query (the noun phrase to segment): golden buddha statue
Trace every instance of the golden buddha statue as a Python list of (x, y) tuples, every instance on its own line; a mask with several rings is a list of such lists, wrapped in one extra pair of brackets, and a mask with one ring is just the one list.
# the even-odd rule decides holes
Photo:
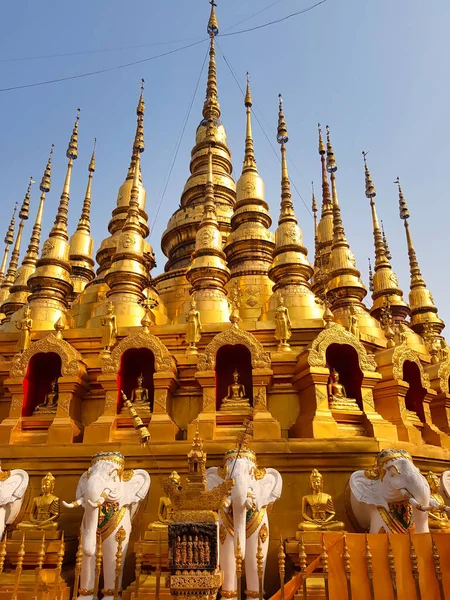
[(310, 478), (310, 485), (312, 494), (303, 497), (302, 502), (302, 514), (304, 521), (298, 524), (299, 531), (342, 531), (345, 524), (334, 519), (336, 515), (332, 498), (330, 495), (323, 492), (323, 477), (317, 469), (313, 469)]
[(51, 390), (45, 395), (43, 403), (37, 405), (34, 410), (32, 415), (41, 414), (55, 414), (57, 409), (57, 405), (59, 397), (58, 379), (54, 379), (56, 380), (51, 383)]
[(102, 341), (103, 352), (109, 353), (112, 347), (115, 343), (117, 335), (117, 326), (116, 317), (114, 313), (114, 306), (112, 302), (107, 302), (107, 313), (105, 317), (101, 320), (101, 324), (103, 328)]
[[(149, 524), (148, 529), (151, 531), (163, 531), (167, 530), (169, 524), (173, 519), (174, 514), (171, 499), (165, 496), (161, 496), (159, 501), (158, 512), (158, 519)], [(180, 486), (181, 479), (177, 472), (173, 471), (169, 478), (174, 485)]]
[(245, 386), (239, 382), (239, 373), (236, 368), (233, 374), (233, 383), (228, 386), (228, 394), (222, 401), (220, 408), (221, 411), (234, 412), (243, 412), (247, 415), (251, 410), (250, 401), (246, 396)]
[[(151, 411), (148, 389), (143, 386), (144, 379), (142, 374), (137, 377), (137, 387), (132, 390), (130, 402), (131, 401), (135, 409), (140, 410)], [(128, 400), (123, 392), (122, 393), (124, 400)], [(122, 412), (127, 412), (126, 406), (122, 410)]]
[(16, 348), (17, 352), (23, 352), (28, 349), (31, 343), (31, 334), (33, 322), (30, 316), (31, 312), (29, 306), (25, 306), (23, 314), (23, 317), (20, 321), (16, 321), (16, 328), (20, 331), (19, 338)]
[(327, 384), (327, 393), (331, 410), (332, 409), (345, 410), (351, 409), (352, 410), (360, 410), (355, 399), (349, 398), (347, 396), (345, 388), (339, 381), (339, 373), (333, 368), (331, 368)]
[(278, 350), (281, 351), (290, 351), (291, 349), (288, 341), (292, 335), (292, 328), (288, 308), (284, 304), (284, 297), (279, 293), (277, 297), (278, 304), (275, 310), (275, 323), (276, 327), (275, 332), (275, 338), (279, 341)]
[(450, 507), (447, 507), (444, 499), (440, 493), (440, 481), (437, 475), (431, 471), (425, 476), (430, 487), (431, 493), (431, 498), (440, 505), (428, 513), (429, 525), (430, 530), (450, 532), (450, 520), (446, 511), (450, 511)]
[(58, 525), (57, 521), (60, 514), (60, 501), (58, 497), (54, 495), (55, 477), (49, 472), (42, 478), (41, 489), (41, 494), (33, 499), (30, 511), (30, 520), (19, 523), (17, 527), (21, 530), (58, 530)]
[(186, 352), (187, 354), (194, 355), (198, 353), (198, 350), (196, 344), (200, 341), (202, 328), (200, 314), (196, 307), (196, 301), (194, 295), (191, 295), (190, 304), (191, 307), (186, 316), (187, 327), (185, 340), (188, 345)]

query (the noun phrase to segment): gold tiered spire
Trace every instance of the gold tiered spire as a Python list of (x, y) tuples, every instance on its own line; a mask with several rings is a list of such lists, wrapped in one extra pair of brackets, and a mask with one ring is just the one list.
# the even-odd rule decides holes
[(39, 330), (53, 329), (54, 324), (65, 314), (68, 306), (68, 300), (73, 292), (69, 254), (68, 230), (67, 226), (71, 179), (74, 160), (78, 158), (78, 126), (80, 109), (78, 109), (76, 119), (66, 153), (68, 162), (65, 180), (54, 224), (47, 239), (43, 245), (40, 258), (37, 262), (36, 269), (29, 279), (28, 283), (31, 293), (28, 299), (34, 329)]
[[(6, 275), (0, 287), (0, 304), (4, 302), (8, 297), (10, 289), (14, 282), (19, 264), (20, 251), (24, 225), (29, 216), (29, 211), (31, 187), (34, 182), (31, 176), (27, 189), (19, 214), (20, 219), (17, 233), (10, 261)], [(4, 313), (3, 305), (1, 311)]]
[(139, 326), (146, 312), (142, 306), (144, 298), (143, 291), (149, 286), (149, 272), (155, 265), (154, 259), (146, 254), (146, 243), (142, 236), (139, 208), (139, 181), (141, 152), (144, 152), (144, 142), (142, 138), (136, 140), (136, 159), (130, 201), (126, 221), (118, 240), (116, 253), (114, 255), (111, 266), (105, 277), (106, 282), (110, 289), (107, 293), (108, 299), (114, 306), (118, 326)]
[(379, 319), (383, 312), (383, 307), (389, 304), (394, 321), (399, 322), (403, 322), (409, 313), (409, 309), (403, 298), (403, 293), (399, 286), (397, 277), (393, 270), (388, 258), (387, 247), (387, 241), (380, 227), (376, 210), (375, 198), (376, 192), (367, 163), (366, 157), (366, 153), (363, 152), (365, 175), (365, 195), (369, 199), (371, 208), (375, 251), (375, 259), (373, 281), (373, 294), (372, 292), (373, 305), (370, 312), (375, 318)]
[(416, 252), (413, 244), (408, 221), (410, 214), (402, 190), (398, 177), (395, 182), (398, 186), (400, 218), (404, 221), (408, 252), (410, 269), (410, 285), (409, 302), (411, 314), (411, 327), (417, 333), (422, 334), (425, 328), (425, 324), (429, 323), (432, 327), (433, 332), (438, 335), (440, 334), (445, 325), (438, 315), (438, 310), (434, 303), (432, 295), (426, 285), (420, 270)]
[(307, 258), (307, 251), (303, 244), (303, 236), (296, 217), (292, 200), (286, 153), (286, 144), (289, 139), (283, 108), (283, 100), (279, 94), (277, 141), (280, 145), (281, 153), (281, 197), (280, 214), (275, 235), (275, 246), (272, 265), (269, 270), (269, 276), (275, 284), (273, 288), (273, 295), (270, 305), (271, 312), (275, 309), (277, 302), (277, 291), (283, 295), (286, 306), (289, 310), (291, 318), (296, 320), (314, 318), (321, 318), (322, 311), (316, 302), (314, 295), (310, 290), (309, 280), (314, 271)]
[(319, 145), (318, 149), (321, 160), (322, 188), (322, 198), (321, 217), (317, 227), (317, 241), (315, 253), (315, 271), (312, 282), (312, 292), (322, 295), (326, 286), (328, 275), (332, 241), (333, 239), (333, 209), (331, 200), (330, 189), (327, 175), (325, 155), (326, 151), (322, 135), (322, 130), (320, 124), (318, 124)]
[(73, 299), (82, 292), (88, 283), (93, 280), (95, 276), (93, 254), (94, 241), (90, 233), (90, 217), (91, 197), (93, 174), (96, 168), (95, 161), (95, 154), (96, 140), (94, 140), (94, 147), (88, 169), (88, 182), (85, 197), (82, 208), (81, 216), (78, 223), (77, 229), (70, 239), (70, 262), (72, 270)]
[[(29, 295), (28, 280), (30, 276), (34, 273), (39, 255), (39, 249), (41, 234), (41, 230), (44, 206), (46, 195), (50, 190), (51, 186), (51, 178), (52, 158), (54, 145), (52, 144), (48, 160), (39, 188), (41, 192), (40, 200), (27, 251), (18, 270), (8, 298), (3, 304), (2, 309), (6, 316), (6, 321), (10, 321), (10, 316), (26, 304)], [(15, 327), (11, 330), (16, 331)], [(9, 329), (8, 325), (4, 326)]]
[(201, 314), (203, 323), (216, 323), (228, 321), (229, 313), (225, 287), (230, 278), (230, 272), (226, 263), (226, 256), (222, 249), (223, 245), (217, 219), (213, 180), (212, 149), (208, 150), (208, 165), (203, 216), (196, 237), (196, 248), (192, 255), (192, 260), (186, 274), (187, 280), (191, 284), (197, 307)]
[(247, 122), (246, 126), (245, 151), (242, 174), (237, 183), (237, 196), (231, 223), (232, 229), (224, 249), (231, 274), (230, 286), (238, 285), (242, 296), (241, 311), (241, 319), (258, 319), (261, 313), (261, 309), (270, 298), (272, 287), (272, 283), (268, 277), (268, 270), (272, 262), (272, 255), (274, 247), (274, 236), (269, 230), (272, 222), (264, 194), (264, 183), (258, 173), (255, 156), (251, 120), (252, 100), (248, 73), (245, 100)]
[(7, 261), (9, 253), (10, 247), (14, 241), (15, 221), (15, 217), (17, 209), (18, 204), (16, 201), (10, 223), (6, 234), (4, 239), (5, 247), (4, 253), (2, 261), (0, 268), (0, 285), (3, 281), (5, 276), (6, 270)]
[(202, 113), (203, 117), (196, 131), (196, 143), (191, 152), (190, 175), (185, 185), (180, 201), (180, 206), (171, 217), (161, 240), (162, 251), (168, 258), (165, 267), (165, 272), (153, 280), (168, 312), (169, 318), (181, 323), (185, 322), (184, 306), (189, 306), (189, 285), (186, 278), (186, 271), (189, 266), (192, 254), (196, 246), (196, 235), (203, 213), (205, 193), (205, 185), (208, 167), (208, 153), (211, 146), (213, 166), (213, 182), (215, 187), (216, 207), (216, 215), (219, 229), (225, 243), (231, 230), (231, 219), (236, 198), (235, 184), (231, 175), (232, 171), (231, 154), (227, 144), (226, 131), (220, 119), (221, 112), (219, 107), (215, 47), (215, 38), (219, 31), (214, 2), (210, 2), (211, 8), (207, 29), (210, 41), (208, 74), (205, 99)]

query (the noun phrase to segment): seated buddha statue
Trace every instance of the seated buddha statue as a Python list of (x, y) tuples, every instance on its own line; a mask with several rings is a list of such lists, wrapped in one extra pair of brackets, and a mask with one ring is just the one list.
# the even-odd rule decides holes
[(348, 399), (344, 385), (339, 382), (339, 373), (333, 368), (331, 368), (327, 384), (327, 392), (329, 403), (331, 409), (343, 409), (360, 410), (355, 399), (349, 398)]
[(450, 507), (446, 506), (444, 499), (440, 493), (440, 482), (438, 476), (431, 471), (425, 476), (430, 487), (431, 493), (431, 498), (437, 502), (440, 505), (428, 513), (429, 526), (430, 530), (448, 532), (450, 531), (450, 520), (447, 512), (450, 512)]
[[(167, 496), (162, 496), (159, 501), (158, 512), (158, 519), (150, 523), (148, 527), (149, 531), (156, 531), (167, 530), (169, 524), (173, 519), (173, 508), (171, 500)], [(176, 471), (173, 471), (169, 478), (174, 485), (179, 486), (181, 481), (180, 477)]]
[[(137, 387), (132, 390), (131, 396), (130, 400), (133, 405), (135, 409), (142, 411), (151, 411), (148, 389), (143, 386), (143, 376), (142, 374), (137, 377)], [(123, 409), (123, 412), (126, 412), (126, 409)]]
[(33, 499), (30, 511), (30, 520), (19, 523), (17, 527), (21, 530), (41, 530), (45, 531), (52, 530), (54, 531), (59, 529), (57, 521), (60, 514), (60, 502), (58, 497), (54, 495), (55, 477), (49, 472), (42, 478), (41, 487), (41, 494)]
[(222, 401), (220, 408), (221, 411), (234, 412), (245, 412), (246, 414), (251, 411), (250, 401), (246, 396), (245, 386), (239, 382), (239, 374), (236, 368), (233, 374), (233, 383), (228, 386), (228, 394)]
[(54, 380), (51, 385), (51, 390), (45, 395), (43, 403), (37, 405), (33, 412), (33, 415), (40, 414), (55, 414), (57, 409), (57, 405), (59, 397), (59, 392), (58, 379)]
[(302, 500), (302, 515), (304, 520), (298, 526), (298, 530), (302, 532), (307, 531), (342, 531), (345, 524), (334, 519), (336, 515), (332, 498), (330, 495), (323, 492), (323, 477), (317, 469), (313, 469), (310, 478), (310, 485), (312, 494), (304, 496)]

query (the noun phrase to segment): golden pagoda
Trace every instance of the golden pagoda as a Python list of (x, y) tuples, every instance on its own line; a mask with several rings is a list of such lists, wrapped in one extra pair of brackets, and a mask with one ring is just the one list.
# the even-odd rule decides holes
[[(133, 542), (145, 537), (148, 525), (157, 519), (158, 501), (167, 485), (177, 511), (187, 496), (193, 511), (199, 498), (208, 497), (205, 487), (206, 448), (209, 466), (219, 467), (231, 487), (222, 459), (252, 422), (251, 450), (259, 459), (249, 469), (259, 483), (272, 466), (282, 474), (284, 490), (270, 517), (271, 532), (283, 532), (294, 545), (294, 563), (305, 553), (327, 548), (318, 537), (310, 548), (296, 537), (302, 497), (310, 495), (310, 474), (314, 467), (323, 477), (336, 519), (349, 534), (357, 529), (344, 494), (351, 474), (358, 469), (372, 469), (378, 453), (389, 448), (405, 450), (423, 472), (450, 470), (450, 351), (443, 335), (444, 324), (421, 272), (409, 225), (409, 213), (399, 181), (398, 193), (407, 246), (399, 261), (411, 268), (410, 294), (406, 302), (393, 270), (386, 236), (377, 212), (375, 187), (364, 155), (365, 188), (361, 176), (360, 191), (371, 212), (359, 225), (374, 242), (373, 273), (368, 297), (343, 225), (348, 202), (338, 198), (337, 163), (329, 131), (320, 129), (316, 180), (322, 182), (312, 193), (312, 223), (299, 223), (288, 170), (287, 149), (289, 138), (283, 101), (279, 97), (277, 138), (282, 172), (274, 158), (271, 172), (259, 173), (256, 160), (260, 152), (252, 131), (253, 98), (248, 78), (243, 105), (235, 104), (241, 128), (236, 144), (245, 140), (242, 170), (235, 186), (229, 149), (219, 103), (220, 65), (216, 65), (216, 40), (219, 30), (215, 1), (211, 0), (207, 23), (209, 58), (205, 99), (190, 158), (190, 173), (159, 243), (168, 261), (158, 273), (149, 232), (141, 154), (144, 150), (144, 89), (137, 90), (136, 131), (130, 132), (131, 160), (123, 165), (125, 178), (116, 198), (104, 199), (112, 213), (102, 241), (91, 238), (90, 207), (102, 193), (93, 182), (97, 159), (111, 151), (100, 144), (79, 159), (88, 169), (86, 194), (71, 198), (72, 176), (86, 186), (86, 171), (72, 172), (78, 153), (78, 114), (69, 139), (64, 183), (53, 226), (40, 245), (44, 204), (51, 187), (52, 150), (39, 188), (41, 193), (33, 227), (26, 231), (30, 185), (16, 223), (14, 216), (7, 229), (0, 271), (0, 454), (5, 471), (20, 468), (30, 473), (30, 489), (36, 491), (46, 473), (57, 473), (57, 493), (64, 499), (75, 497), (76, 483), (97, 452), (126, 454), (127, 469), (145, 468), (152, 475), (151, 494), (133, 522)], [(71, 586), (81, 562), (74, 543), (80, 529), (81, 510), (60, 514), (67, 547), (63, 566), (60, 549), (50, 551), (53, 566), (60, 551), (60, 576)], [(278, 213), (270, 214), (262, 174), (282, 183)], [(20, 539), (0, 541), (0, 597), (3, 565), (22, 552)], [(268, 553), (267, 594), (278, 590), (275, 552)], [(249, 410), (219, 410), (231, 387)], [(171, 471), (186, 472), (186, 455), (190, 450), (188, 483), (179, 489), (179, 478), (164, 482)], [(124, 582), (136, 579), (131, 543), (125, 566)], [(132, 419), (126, 410), (145, 387), (146, 411), (137, 405)], [(314, 225), (314, 248), (306, 249), (301, 230)], [(143, 451), (134, 432), (133, 417), (145, 432)], [(30, 243), (19, 267), (20, 241), (28, 234)], [(136, 551), (138, 567), (155, 574)], [(68, 229), (69, 211), (78, 220), (73, 232)], [(131, 582), (122, 599), (135, 598)], [(254, 498), (249, 494), (245, 510), (254, 510)], [(147, 142), (150, 146), (157, 133), (147, 129)], [(17, 518), (25, 520), (26, 505)]]

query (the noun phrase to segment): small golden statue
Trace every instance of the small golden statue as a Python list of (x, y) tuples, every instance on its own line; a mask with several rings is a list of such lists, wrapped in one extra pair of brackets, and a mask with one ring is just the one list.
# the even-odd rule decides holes
[(201, 324), (200, 312), (196, 308), (196, 301), (194, 296), (192, 293), (190, 301), (191, 308), (186, 316), (187, 327), (185, 340), (188, 345), (186, 352), (189, 355), (196, 355), (198, 351), (196, 345), (201, 338), (202, 325)]
[(446, 532), (450, 531), (450, 521), (447, 512), (450, 512), (450, 508), (445, 505), (444, 499), (440, 493), (440, 481), (437, 475), (431, 471), (425, 476), (430, 487), (431, 493), (431, 498), (437, 502), (440, 505), (428, 513), (429, 527), (432, 530), (444, 531)]
[(359, 331), (357, 315), (355, 307), (352, 304), (350, 307), (350, 312), (348, 316), (348, 329), (351, 334), (352, 334), (359, 340), (360, 336), (360, 332)]
[(239, 373), (236, 368), (233, 374), (233, 383), (228, 386), (228, 394), (222, 401), (220, 409), (221, 411), (234, 412), (243, 412), (247, 415), (251, 410), (250, 401), (246, 396), (245, 386), (239, 382)]
[(237, 283), (232, 289), (230, 293), (230, 298), (228, 301), (230, 312), (229, 319), (232, 324), (232, 327), (237, 327), (240, 320), (241, 320), (240, 313), (240, 293)]
[[(158, 520), (153, 522), (149, 524), (148, 529), (152, 531), (167, 530), (169, 523), (173, 521), (174, 514), (173, 510), (173, 506), (171, 500), (166, 496), (161, 496), (160, 499), (158, 509)], [(180, 486), (181, 479), (177, 472), (173, 471), (169, 478), (175, 486)]]
[(298, 526), (299, 531), (342, 531), (345, 524), (334, 519), (336, 515), (332, 498), (330, 495), (323, 492), (323, 477), (317, 469), (313, 469), (310, 476), (310, 485), (312, 494), (303, 497), (302, 502), (302, 515), (304, 520)]
[(356, 399), (348, 398), (346, 392), (344, 385), (339, 382), (339, 374), (335, 368), (331, 368), (327, 384), (327, 391), (329, 403), (331, 409), (345, 410), (349, 409), (354, 410), (360, 410), (357, 403)]
[(292, 335), (292, 331), (288, 308), (284, 304), (284, 297), (279, 293), (277, 297), (278, 304), (275, 310), (275, 322), (276, 326), (275, 333), (275, 338), (279, 341), (278, 350), (281, 351), (290, 351), (291, 349), (288, 341)]
[(20, 330), (19, 339), (16, 348), (17, 352), (23, 352), (28, 349), (31, 343), (31, 334), (33, 322), (30, 316), (31, 312), (29, 306), (25, 306), (23, 314), (23, 318), (19, 321), (16, 321), (16, 328)]
[(59, 397), (59, 392), (58, 379), (55, 379), (51, 384), (51, 390), (45, 395), (43, 403), (37, 405), (33, 411), (33, 415), (38, 414), (55, 414), (57, 410), (57, 405)]
[(33, 499), (30, 511), (30, 520), (19, 523), (17, 527), (21, 530), (58, 530), (58, 525), (57, 521), (60, 514), (60, 501), (58, 497), (54, 495), (55, 477), (49, 472), (42, 478), (41, 489), (41, 494)]
[(107, 313), (105, 317), (101, 320), (101, 324), (103, 328), (102, 342), (103, 352), (110, 353), (111, 348), (115, 343), (117, 335), (117, 330), (116, 317), (114, 314), (114, 306), (112, 302), (107, 302)]
[[(140, 410), (151, 411), (148, 389), (143, 386), (144, 379), (142, 374), (137, 377), (137, 387), (132, 390), (131, 397), (130, 401), (135, 409)], [(128, 399), (122, 390), (122, 396), (125, 401), (129, 400)], [(127, 412), (128, 409), (124, 406), (121, 412)]]

